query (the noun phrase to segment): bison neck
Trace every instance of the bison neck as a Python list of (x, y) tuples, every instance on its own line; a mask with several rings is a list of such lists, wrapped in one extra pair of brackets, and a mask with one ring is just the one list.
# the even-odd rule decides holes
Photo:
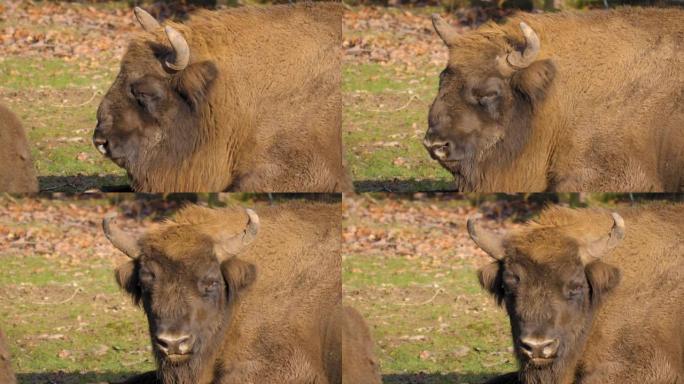
[(511, 126), (506, 127), (506, 135), (501, 140), (485, 151), (471, 158), (467, 158), (455, 170), (454, 174), (457, 190), (465, 192), (514, 192), (525, 191), (540, 192), (552, 189), (553, 178), (551, 168), (554, 152), (552, 133), (543, 127), (537, 126), (531, 109), (527, 106), (520, 106), (518, 114), (521, 118), (516, 118)]
[(590, 315), (584, 325), (573, 335), (568, 335), (566, 341), (565, 350), (551, 365), (541, 368), (536, 368), (523, 363), (519, 373), (520, 381), (525, 384), (571, 384), (575, 383), (581, 363), (581, 359), (586, 349), (586, 343), (592, 328), (593, 319), (593, 315)]

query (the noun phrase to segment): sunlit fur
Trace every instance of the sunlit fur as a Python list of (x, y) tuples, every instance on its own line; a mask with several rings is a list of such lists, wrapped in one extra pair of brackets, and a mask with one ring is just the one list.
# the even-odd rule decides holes
[(27, 138), (19, 119), (8, 109), (0, 104), (0, 191), (4, 192), (19, 193), (38, 192), (38, 184)]
[[(564, 208), (550, 208), (543, 212), (538, 220), (508, 234), (504, 241), (506, 251), (505, 258), (482, 268), (479, 273), (481, 284), (503, 304), (509, 315), (515, 352), (520, 366), (518, 378), (524, 384), (676, 383), (684, 379), (684, 368), (681, 364), (684, 354), (684, 342), (681, 338), (683, 320), (684, 288), (680, 283), (684, 267), (684, 239), (679, 235), (684, 227), (684, 205), (653, 204), (645, 207), (619, 210), (626, 223), (626, 234), (622, 243), (598, 260), (583, 263), (579, 255), (583, 246), (609, 232), (613, 222), (608, 211), (589, 209), (575, 210)], [(519, 348), (518, 338), (525, 327), (542, 332), (544, 337), (557, 337), (560, 341), (559, 353), (552, 364), (542, 367), (531, 365)], [(581, 300), (569, 299), (564, 293), (568, 283), (583, 275)], [(505, 281), (506, 270), (519, 277), (517, 286)]]
[[(167, 71), (162, 64), (172, 52), (163, 30), (137, 33), (132, 39), (122, 60), (120, 72), (99, 108), (96, 136), (108, 139), (114, 161), (126, 169), (135, 191), (154, 192), (190, 191), (307, 192), (325, 192), (351, 190), (351, 184), (342, 162), (340, 72), (341, 16), (343, 8), (336, 4), (299, 4), (264, 8), (248, 7), (218, 11), (197, 11), (183, 24), (167, 22), (184, 36), (190, 47), (190, 65), (180, 72)], [(161, 96), (138, 100), (131, 90), (140, 87), (149, 94)]]
[[(233, 384), (256, 383), (265, 384), (300, 383), (341, 384), (341, 323), (334, 317), (339, 315), (341, 306), (340, 235), (339, 203), (282, 202), (274, 206), (254, 206), (261, 223), (257, 238), (239, 255), (230, 257), (219, 266), (211, 245), (220, 231), (238, 232), (245, 228), (247, 218), (242, 208), (211, 209), (197, 206), (189, 206), (180, 211), (171, 219), (144, 234), (139, 241), (143, 254), (140, 259), (120, 266), (116, 273), (119, 284), (141, 304), (148, 316), (151, 337), (155, 333), (157, 317), (190, 319), (196, 324), (197, 354), (184, 364), (174, 364), (167, 360), (153, 347), (157, 360), (157, 375), (164, 384), (205, 384), (212, 383)], [(220, 273), (225, 283), (225, 294), (213, 301), (202, 300), (197, 293), (199, 277), (212, 271)], [(143, 266), (154, 271), (154, 289), (141, 290), (141, 280), (150, 278), (140, 273)], [(192, 323), (185, 320), (178, 323), (182, 326)]]
[(0, 383), (7, 384), (12, 384), (16, 383), (15, 377), (13, 371), (10, 358), (10, 353), (8, 344), (4, 334), (0, 329)]
[[(449, 50), (449, 62), (438, 94), (431, 108), (429, 123), (438, 138), (452, 140), (458, 148), (467, 148), (466, 159), (452, 163), (442, 163), (454, 176), (457, 188), (462, 191), (491, 192), (550, 191), (679, 191), (684, 187), (684, 137), (679, 132), (684, 123), (684, 109), (681, 95), (684, 88), (684, 72), (680, 70), (684, 55), (681, 45), (684, 11), (679, 9), (622, 9), (606, 11), (518, 14), (501, 25), (490, 23), (458, 37)], [(524, 20), (540, 37), (541, 49), (536, 61), (523, 70), (500, 72), (498, 59), (526, 46), (518, 24)], [(504, 85), (497, 113), (489, 115), (473, 96), (491, 79), (500, 79)]]

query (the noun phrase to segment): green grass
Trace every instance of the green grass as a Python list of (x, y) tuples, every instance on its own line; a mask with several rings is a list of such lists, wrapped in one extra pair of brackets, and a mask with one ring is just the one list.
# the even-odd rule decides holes
[(429, 157), (422, 144), (422, 140), (426, 127), (428, 109), (436, 91), (439, 67), (425, 68), (425, 72), (419, 75), (386, 65), (374, 64), (346, 64), (343, 69), (343, 91), (345, 95), (344, 118), (344, 141), (348, 163), (358, 190), (383, 190), (402, 191), (422, 189), (438, 190), (451, 189), (452, 177)]
[[(345, 303), (359, 309), (369, 325), (376, 347), (376, 354), (380, 360), (384, 384), (443, 384), (482, 383), (495, 376), (516, 370), (515, 361), (511, 350), (510, 329), (507, 315), (480, 286), (477, 279), (477, 267), (488, 261), (476, 255), (459, 219), (466, 217), (470, 201), (433, 199), (417, 200), (383, 198), (381, 194), (350, 197), (352, 207), (343, 224), (366, 239), (372, 233), (376, 240), (349, 240), (343, 254), (343, 286)], [(444, 217), (443, 212), (451, 213)]]
[(2, 254), (0, 258), (4, 266), (0, 271), (0, 290), (3, 294), (0, 300), (0, 316), (3, 320), (2, 327), (9, 338), (16, 373), (22, 382), (31, 383), (48, 373), (63, 372), (72, 373), (72, 377), (58, 382), (63, 383), (80, 382), (85, 379), (79, 372), (89, 372), (100, 380), (118, 379), (132, 371), (146, 371), (154, 368), (148, 347), (146, 321), (142, 312), (130, 304), (130, 300), (120, 292), (114, 281), (111, 263), (106, 261), (89, 260), (78, 265), (60, 265), (59, 260), (37, 255), (21, 256)]
[(481, 290), (477, 281), (475, 268), (464, 262), (456, 262), (448, 268), (425, 268), (418, 261), (405, 258), (358, 254), (346, 256), (344, 260), (343, 277), (347, 302), (360, 309), (371, 326), (384, 375), (411, 375), (420, 372), (435, 375), (453, 374), (480, 382), (486, 378), (516, 369), (512, 355), (508, 350), (510, 341), (508, 322), (504, 311), (493, 304), (493, 300)]
[(76, 62), (59, 59), (42, 59), (15, 57), (7, 57), (0, 61), (0, 97), (20, 119), (28, 135), (34, 162), (38, 173), (41, 189), (67, 191), (82, 190), (105, 185), (120, 185), (126, 183), (125, 172), (100, 154), (91, 143), (92, 133), (96, 124), (96, 113), (99, 102), (116, 75), (116, 68), (88, 67)]

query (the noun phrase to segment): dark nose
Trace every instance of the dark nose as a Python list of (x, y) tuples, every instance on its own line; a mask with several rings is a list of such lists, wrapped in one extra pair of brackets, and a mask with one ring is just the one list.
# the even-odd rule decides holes
[(102, 155), (106, 155), (108, 151), (108, 141), (104, 136), (102, 132), (102, 128), (98, 125), (95, 130), (94, 134), (93, 135), (93, 143), (94, 145)]
[(194, 338), (190, 335), (179, 335), (161, 334), (156, 336), (156, 343), (160, 351), (167, 355), (182, 355), (191, 353), (194, 342)]
[(519, 339), (522, 352), (530, 358), (542, 358), (547, 359), (555, 357), (558, 351), (559, 343), (559, 339), (548, 339), (527, 337)]
[(429, 128), (424, 138), (423, 143), (425, 147), (432, 155), (441, 160), (447, 159), (450, 154), (450, 143), (447, 141), (440, 138), (435, 132), (432, 128)]

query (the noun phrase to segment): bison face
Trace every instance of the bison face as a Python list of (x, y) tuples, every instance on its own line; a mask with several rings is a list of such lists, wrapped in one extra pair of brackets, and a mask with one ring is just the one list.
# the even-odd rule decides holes
[(511, 37), (499, 36), (485, 38), (474, 33), (470, 36), (462, 36), (437, 15), (433, 15), (434, 27), (449, 49), (450, 57), (448, 67), (440, 74), (439, 91), (429, 111), (428, 126), (423, 142), (431, 157), (456, 176), (467, 176), (468, 171), (487, 161), (492, 153), (513, 154), (521, 149), (529, 134), (533, 111), (543, 99), (553, 80), (555, 69), (550, 60), (535, 60), (540, 50), (539, 38), (527, 24), (521, 23), (526, 46), (523, 52), (515, 51), (509, 42)]
[(117, 282), (138, 300), (144, 309), (148, 319), (150, 334), (155, 354), (161, 365), (177, 365), (190, 362), (195, 356), (205, 356), (217, 347), (217, 341), (222, 340), (230, 315), (231, 305), (237, 294), (252, 283), (256, 276), (255, 266), (233, 257), (220, 263), (213, 251), (213, 246), (208, 240), (204, 247), (200, 246), (192, 253), (184, 255), (183, 260), (177, 260), (151, 248), (150, 253), (146, 253), (117, 270)]
[(504, 305), (509, 315), (515, 352), (524, 372), (537, 372), (546, 368), (552, 370), (559, 369), (562, 364), (580, 352), (591, 325), (594, 313), (602, 295), (611, 291), (619, 283), (620, 273), (618, 269), (600, 261), (600, 257), (618, 244), (624, 235), (624, 224), (620, 216), (614, 213), (614, 226), (608, 233), (588, 242), (580, 242), (564, 235), (554, 228), (545, 228), (504, 236), (491, 233), (476, 225), (473, 220), (469, 220), (468, 227), (472, 239), (496, 261), (479, 270), (480, 284), (495, 297), (499, 303)]
[[(99, 106), (97, 113), (97, 124), (93, 136), (93, 143), (100, 152), (128, 171), (135, 179), (142, 176), (137, 169), (165, 163), (159, 160), (168, 154), (182, 158), (193, 149), (207, 95), (214, 80), (217, 76), (217, 69), (214, 63), (209, 61), (190, 63), (190, 49), (183, 35), (170, 26), (165, 27), (163, 34), (160, 24), (145, 26), (147, 33), (132, 41), (123, 57), (120, 72)], [(138, 8), (136, 14), (140, 20), (142, 10)]]
[(448, 68), (441, 72), (439, 92), (430, 109), (429, 118), (429, 127), (423, 142), (431, 157), (453, 173), (458, 172), (459, 164), (464, 160), (477, 158), (502, 139), (505, 133), (505, 127), (513, 111), (514, 98), (506, 80), (496, 76), (487, 76), (483, 79), (474, 82), (467, 79), (458, 68)]
[(253, 239), (258, 231), (259, 219), (253, 211), (247, 210), (248, 221), (244, 230), (238, 233), (220, 233), (214, 236), (207, 235), (191, 225), (180, 225), (170, 226), (157, 233), (148, 234), (138, 239), (124, 233), (106, 218), (103, 223), (105, 234), (115, 246), (131, 257), (131, 261), (116, 269), (116, 278), (119, 285), (133, 297), (134, 302), (141, 305), (147, 316), (153, 349), (163, 382), (184, 383), (198, 382), (195, 376), (200, 370), (200, 366), (220, 348), (230, 322), (232, 310), (242, 292), (256, 280), (256, 267), (236, 257)]

